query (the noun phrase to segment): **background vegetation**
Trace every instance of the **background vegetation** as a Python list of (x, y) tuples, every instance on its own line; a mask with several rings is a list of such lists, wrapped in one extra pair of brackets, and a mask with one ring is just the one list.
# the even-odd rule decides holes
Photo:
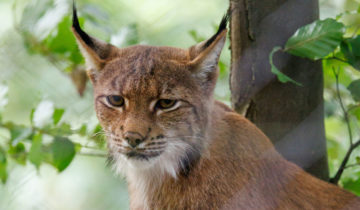
[[(63, 0), (20, 0), (14, 1), (0, 0), (0, 174), (0, 178), (4, 184), (0, 185), (0, 209), (125, 209), (129, 206), (125, 183), (112, 175), (110, 169), (105, 167), (105, 143), (93, 111), (91, 85), (85, 80), (83, 62), (70, 31), (70, 13), (71, 1)], [(217, 0), (205, 1), (177, 0), (169, 1), (163, 0), (103, 1), (86, 0), (77, 2), (80, 17), (86, 32), (120, 47), (136, 44), (167, 45), (186, 48), (212, 35), (218, 22), (227, 9), (227, 2)], [(348, 128), (350, 124), (354, 141), (360, 137), (360, 109), (357, 103), (360, 98), (352, 97), (351, 92), (360, 92), (358, 87), (348, 88), (350, 83), (360, 78), (358, 63), (348, 64), (336, 59), (327, 59), (323, 61), (325, 79), (325, 89), (326, 129), (330, 171), (334, 175), (350, 145)], [(335, 18), (338, 14), (344, 13), (338, 20), (346, 26), (347, 36), (357, 36), (360, 26), (359, 1), (353, 0), (321, 0), (321, 19), (329, 17)], [(352, 155), (340, 183), (344, 187), (360, 195), (360, 173), (359, 160), (360, 152), (358, 148)], [(230, 92), (228, 88), (229, 50), (225, 49), (223, 53), (220, 66), (221, 74), (216, 90), (216, 97), (228, 103)], [(339, 102), (338, 91), (348, 114), (346, 118)], [(336, 70), (338, 77), (334, 76), (333, 66), (338, 66)], [(338, 47), (336, 52), (342, 52)]]

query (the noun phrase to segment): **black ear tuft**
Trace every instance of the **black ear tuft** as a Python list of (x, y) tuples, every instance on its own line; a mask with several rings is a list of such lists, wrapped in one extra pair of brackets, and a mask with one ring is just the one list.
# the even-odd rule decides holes
[(83, 31), (80, 26), (78, 19), (76, 7), (75, 2), (75, 0), (73, 0), (73, 22), (72, 26), (74, 29), (85, 43), (90, 47), (94, 47), (94, 44), (90, 36)]
[(226, 29), (231, 15), (231, 11), (229, 10), (223, 17), (220, 23), (218, 30), (211, 38), (207, 40), (203, 47), (204, 49), (211, 45), (211, 44), (216, 38), (220, 33)]

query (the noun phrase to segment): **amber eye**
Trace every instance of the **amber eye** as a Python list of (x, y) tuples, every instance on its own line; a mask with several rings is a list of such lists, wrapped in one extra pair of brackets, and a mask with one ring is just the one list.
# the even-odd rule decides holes
[(177, 101), (176, 100), (164, 99), (160, 99), (157, 103), (157, 107), (161, 109), (168, 109), (172, 107), (176, 104)]
[(124, 98), (120, 96), (114, 95), (109, 95), (111, 96), (107, 96), (106, 98), (109, 104), (115, 107), (120, 107), (124, 105)]

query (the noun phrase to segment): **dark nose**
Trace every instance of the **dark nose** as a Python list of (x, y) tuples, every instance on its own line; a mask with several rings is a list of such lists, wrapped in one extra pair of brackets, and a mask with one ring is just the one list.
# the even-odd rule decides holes
[(131, 146), (131, 147), (135, 148), (136, 146), (142, 142), (143, 142), (144, 138), (142, 135), (136, 132), (133, 132), (129, 131), (124, 134), (125, 141), (126, 140)]

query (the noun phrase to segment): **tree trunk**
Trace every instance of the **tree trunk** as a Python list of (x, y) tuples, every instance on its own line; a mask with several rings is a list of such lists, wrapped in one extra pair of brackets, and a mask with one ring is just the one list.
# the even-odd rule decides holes
[(286, 74), (304, 86), (299, 86), (289, 83), (280, 83), (272, 72), (271, 74), (268, 56), (274, 46), (284, 46), (288, 38), (300, 27), (318, 19), (318, 0), (268, 0), (264, 1), (248, 0), (230, 0), (230, 8), (232, 12), (230, 27), (231, 31), (231, 42), (232, 60), (230, 84), (232, 95), (232, 105), (237, 112), (242, 113), (259, 127), (272, 141), (277, 149), (283, 156), (321, 179), (328, 180), (328, 172), (326, 142), (324, 128), (323, 89), (323, 79), (321, 62), (314, 62), (279, 52), (274, 57), (275, 65)]

